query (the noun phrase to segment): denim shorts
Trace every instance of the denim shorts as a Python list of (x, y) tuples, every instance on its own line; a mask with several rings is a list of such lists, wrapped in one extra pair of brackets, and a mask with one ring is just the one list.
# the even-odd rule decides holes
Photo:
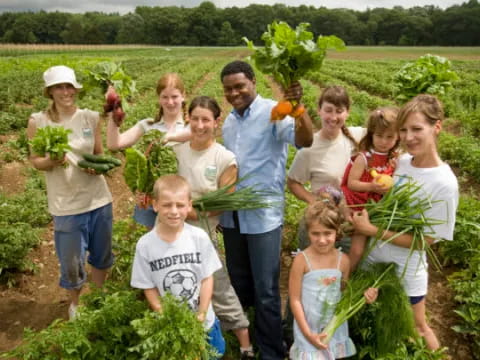
[(222, 334), (220, 323), (218, 318), (215, 318), (215, 321), (211, 328), (209, 329), (208, 334), (208, 342), (214, 349), (217, 353), (218, 357), (216, 358), (219, 359), (224, 355), (226, 346), (225, 341)]
[(112, 203), (88, 212), (74, 215), (60, 216), (54, 216), (54, 235), (56, 251), (60, 262), (60, 286), (66, 289), (79, 289), (83, 285), (87, 278), (85, 266), (85, 257), (88, 250), (88, 263), (92, 266), (100, 270), (110, 268), (113, 263), (112, 242)]
[(138, 223), (147, 227), (151, 229), (155, 226), (155, 222), (157, 214), (153, 209), (154, 208), (150, 205), (146, 210), (141, 208), (136, 205), (134, 211), (133, 219)]

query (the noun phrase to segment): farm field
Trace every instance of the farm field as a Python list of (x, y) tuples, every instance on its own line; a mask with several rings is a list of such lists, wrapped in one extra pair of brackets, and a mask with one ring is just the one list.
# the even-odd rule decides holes
[[(178, 72), (185, 83), (188, 99), (201, 94), (217, 98), (225, 115), (231, 110), (224, 98), (219, 76), (222, 67), (231, 60), (245, 58), (250, 53), (246, 48), (134, 47), (103, 46), (93, 47), (58, 46), (50, 47), (0, 46), (0, 185), (0, 236), (18, 239), (19, 249), (12, 253), (19, 261), (10, 267), (4, 266), (5, 258), (0, 258), (0, 352), (12, 349), (22, 342), (23, 328), (29, 327), (37, 331), (45, 328), (57, 318), (67, 319), (67, 295), (58, 286), (58, 262), (55, 256), (51, 219), (46, 210), (43, 175), (32, 169), (26, 159), (24, 131), (29, 114), (46, 108), (48, 101), (42, 95), (42, 72), (50, 66), (62, 64), (75, 68), (80, 84), (83, 72), (101, 61), (121, 62), (126, 72), (136, 80), (138, 93), (131, 99), (123, 129), (129, 128), (140, 119), (151, 117), (157, 112), (156, 81), (164, 72)], [(460, 79), (448, 95), (442, 98), (448, 119), (444, 125), (447, 131), (438, 139), (441, 155), (453, 168), (459, 180), (462, 195), (458, 214), (454, 243), (436, 245), (436, 250), (444, 265), (442, 274), (431, 269), (427, 306), (429, 320), (451, 359), (480, 359), (480, 229), (474, 225), (480, 223), (480, 143), (480, 48), (400, 47), (349, 47), (347, 51), (329, 53), (322, 69), (302, 81), (305, 103), (313, 119), (318, 121), (314, 106), (323, 86), (337, 84), (346, 87), (353, 101), (348, 125), (363, 125), (369, 111), (379, 106), (395, 104), (392, 76), (406, 61), (430, 53), (449, 58)], [(143, 230), (134, 228), (129, 218), (133, 211), (134, 197), (124, 182), (121, 169), (117, 169), (107, 179), (113, 198), (117, 263), (112, 270), (112, 278), (123, 282), (128, 275), (124, 271), (133, 254), (136, 237)], [(281, 280), (282, 300), (286, 299), (288, 270), (291, 260), (289, 254), (295, 247), (295, 231), (302, 205), (287, 193), (284, 240), (283, 266)], [(280, 99), (281, 91), (271, 79), (257, 72), (257, 90), (264, 96)], [(101, 111), (103, 102), (102, 94), (86, 94), (79, 99), (79, 106)], [(34, 248), (22, 262), (21, 246)]]

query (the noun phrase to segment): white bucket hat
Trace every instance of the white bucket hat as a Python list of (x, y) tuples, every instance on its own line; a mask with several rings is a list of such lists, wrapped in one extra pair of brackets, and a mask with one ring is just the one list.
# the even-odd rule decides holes
[(64, 83), (68, 83), (72, 85), (77, 89), (81, 89), (82, 85), (77, 82), (74, 70), (66, 66), (60, 65), (58, 66), (53, 66), (48, 69), (43, 73), (43, 77), (45, 84), (45, 88), (58, 84)]

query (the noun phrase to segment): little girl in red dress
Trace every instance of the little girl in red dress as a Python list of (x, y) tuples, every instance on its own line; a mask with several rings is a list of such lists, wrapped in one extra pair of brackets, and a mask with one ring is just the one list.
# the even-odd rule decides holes
[[(384, 107), (373, 111), (370, 115), (367, 124), (367, 132), (360, 142), (359, 147), (360, 152), (352, 158), (345, 171), (341, 186), (347, 205), (360, 205), (352, 208), (356, 211), (362, 210), (364, 204), (370, 199), (375, 201), (379, 201), (383, 195), (390, 188), (375, 181), (380, 174), (392, 175), (395, 169), (399, 140), (396, 122), (398, 113), (398, 109), (394, 107)], [(349, 255), (351, 263), (352, 269), (355, 268), (363, 254), (366, 242), (366, 237), (355, 233), (352, 237), (352, 241)], [(372, 169), (376, 171), (375, 178), (372, 174)]]

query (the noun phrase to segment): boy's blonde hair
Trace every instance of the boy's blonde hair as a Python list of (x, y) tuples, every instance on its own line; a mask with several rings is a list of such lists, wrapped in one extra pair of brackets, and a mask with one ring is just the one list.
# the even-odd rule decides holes
[(154, 185), (153, 192), (153, 198), (158, 201), (160, 197), (161, 192), (165, 190), (169, 191), (176, 192), (180, 190), (184, 190), (187, 192), (189, 200), (191, 200), (191, 190), (190, 186), (184, 177), (176, 174), (167, 174), (169, 175), (164, 175), (157, 179)]
[(307, 229), (308, 230), (313, 223), (318, 223), (328, 228), (336, 231), (338, 241), (343, 235), (342, 225), (345, 221), (342, 210), (342, 204), (341, 199), (337, 198), (337, 196), (327, 189), (325, 191), (320, 191), (317, 195), (317, 200), (308, 206), (305, 212), (304, 218)]

